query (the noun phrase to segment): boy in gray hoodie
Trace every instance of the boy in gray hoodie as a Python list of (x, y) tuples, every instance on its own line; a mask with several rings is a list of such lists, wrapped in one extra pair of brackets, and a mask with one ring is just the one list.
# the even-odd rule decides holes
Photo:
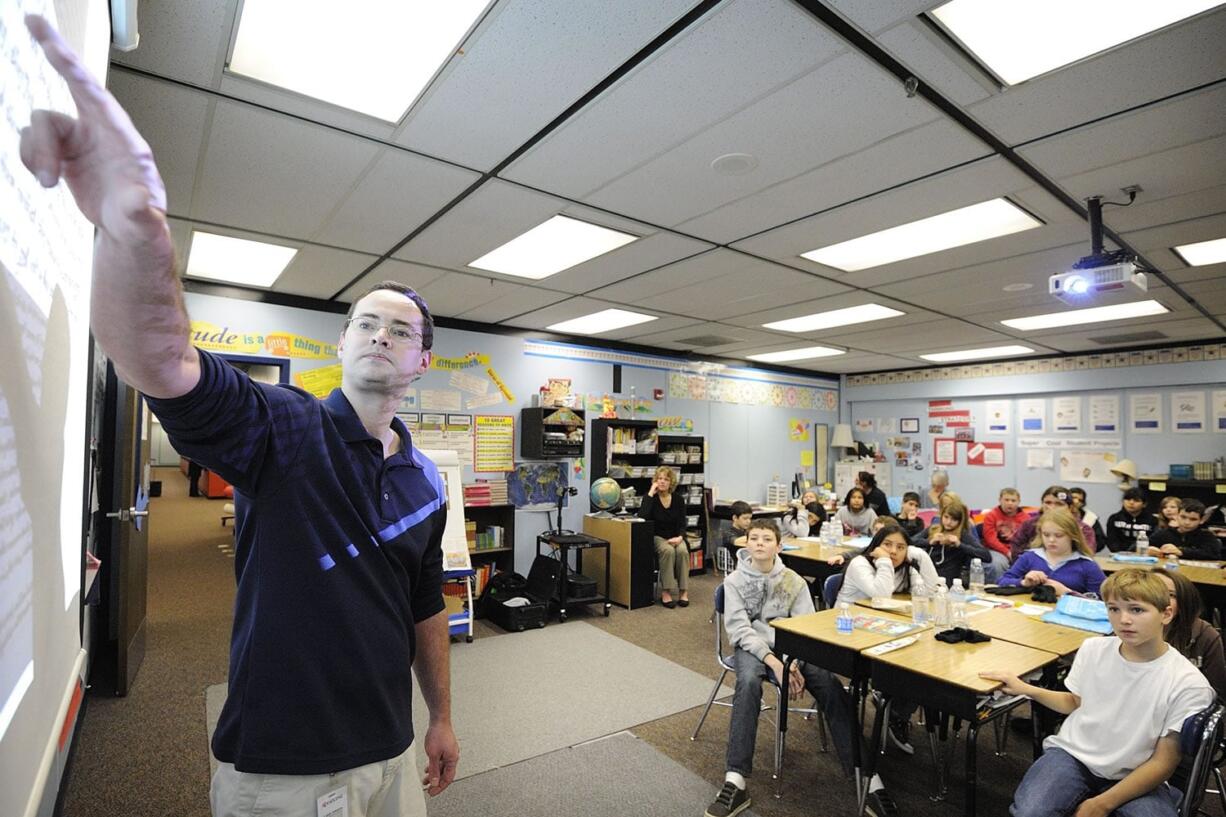
[[(736, 570), (724, 580), (724, 624), (731, 645), (735, 648), (736, 683), (726, 757), (726, 778), (720, 793), (706, 811), (706, 817), (731, 817), (751, 805), (746, 779), (751, 774), (762, 693), (762, 682), (769, 677), (788, 692), (789, 699), (796, 699), (806, 690), (814, 696), (824, 713), (837, 754), (848, 776), (853, 772), (853, 718), (851, 697), (830, 671), (794, 661), (788, 678), (783, 678), (784, 664), (773, 652), (774, 633), (770, 620), (815, 612), (808, 585), (797, 573), (785, 567), (778, 556), (781, 550), (779, 531), (772, 520), (761, 519), (752, 521), (746, 535), (746, 546), (739, 551)], [(879, 777), (872, 778), (866, 813), (878, 817), (897, 814), (897, 807), (886, 793)]]

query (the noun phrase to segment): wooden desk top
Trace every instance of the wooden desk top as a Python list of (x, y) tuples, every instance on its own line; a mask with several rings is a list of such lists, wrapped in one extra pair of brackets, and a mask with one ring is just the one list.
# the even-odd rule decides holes
[(1086, 639), (1098, 637), (1097, 633), (1044, 622), (1037, 618), (1009, 609), (994, 609), (974, 614), (969, 620), (969, 626), (992, 637), (1066, 657), (1076, 652)]
[[(1190, 564), (1181, 559), (1179, 571), (1194, 583), (1200, 585), (1226, 587), (1226, 570), (1222, 570), (1223, 562), (1201, 562), (1197, 560), (1192, 560), (1196, 564)], [(1127, 568), (1136, 568), (1148, 570), (1162, 567), (1162, 561), (1155, 564), (1139, 564), (1116, 561), (1109, 555), (1099, 554), (1094, 559), (1105, 573), (1111, 573)]]
[(1023, 675), (1057, 660), (1058, 654), (995, 638), (991, 642), (975, 644), (948, 644), (934, 640), (935, 632), (928, 630), (919, 634), (915, 644), (878, 656), (866, 656), (874, 663), (902, 669), (930, 679), (978, 694), (986, 694), (1000, 687), (1000, 683), (978, 677), (981, 671), (996, 670)]
[(825, 610), (809, 614), (783, 619), (772, 620), (771, 626), (798, 636), (831, 644), (859, 652), (864, 649), (893, 640), (900, 636), (876, 633), (856, 628), (849, 634), (838, 633), (836, 626), (837, 610)]
[(858, 551), (857, 547), (845, 544), (834, 546), (821, 545), (801, 539), (785, 536), (782, 543), (786, 546), (798, 545), (797, 549), (790, 549), (781, 551), (781, 557), (803, 559), (811, 561), (818, 561), (824, 563), (829, 559), (837, 555), (844, 555)]

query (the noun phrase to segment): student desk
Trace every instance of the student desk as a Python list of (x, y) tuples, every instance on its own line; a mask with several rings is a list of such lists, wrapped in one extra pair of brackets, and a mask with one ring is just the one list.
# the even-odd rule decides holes
[[(836, 628), (837, 610), (825, 610), (809, 614), (771, 621), (775, 634), (775, 651), (787, 656), (785, 670), (790, 671), (792, 661), (799, 659), (850, 679), (852, 699), (852, 736), (862, 736), (863, 730), (859, 714), (863, 686), (868, 677), (869, 663), (862, 650), (892, 640), (897, 637), (855, 629), (849, 634), (840, 634)], [(861, 781), (868, 782), (870, 775), (859, 775), (864, 763), (860, 749), (860, 740), (853, 740), (853, 757), (857, 775), (857, 794), (862, 813), (866, 787)], [(783, 706), (778, 714), (777, 727), (780, 733), (779, 746), (783, 746), (787, 728), (788, 708)]]
[[(1202, 588), (1216, 588), (1219, 593), (1222, 588), (1226, 588), (1226, 570), (1222, 570), (1224, 562), (1203, 562), (1193, 559), (1191, 563), (1180, 560), (1178, 571)], [(1116, 561), (1108, 555), (1099, 555), (1094, 558), (1104, 573), (1111, 573), (1127, 568), (1137, 568), (1147, 570), (1162, 567), (1163, 561), (1152, 564), (1139, 564)]]
[(1069, 658), (1077, 651), (1086, 639), (1098, 637), (1097, 633), (1045, 622), (1036, 617), (1029, 616), (1011, 609), (998, 608), (975, 613), (967, 619), (970, 627), (994, 638), (1055, 654), (1062, 658)]
[[(820, 545), (814, 542), (792, 537), (784, 537), (783, 545), (798, 545), (799, 549), (781, 551), (780, 556), (785, 565), (802, 576), (811, 578), (823, 584), (828, 577), (842, 570), (842, 566), (834, 566), (827, 564), (827, 560), (837, 555), (853, 554), (859, 550), (857, 546), (842, 544), (835, 546)], [(821, 586), (819, 583), (819, 598)]]
[[(873, 687), (888, 699), (897, 695), (967, 722), (965, 814), (971, 817), (976, 813), (975, 803), (977, 779), (977, 738), (980, 727), (1021, 704), (1025, 699), (994, 709), (980, 710), (979, 699), (1000, 687), (999, 683), (978, 677), (980, 671), (997, 670), (1022, 675), (1047, 666), (1058, 660), (1058, 654), (995, 638), (991, 642), (976, 644), (948, 644), (936, 641), (931, 630), (917, 634), (917, 643), (870, 659), (870, 677)], [(880, 746), (885, 710), (884, 705), (877, 710), (870, 746)], [(874, 773), (877, 753), (871, 752), (864, 773), (867, 780)]]

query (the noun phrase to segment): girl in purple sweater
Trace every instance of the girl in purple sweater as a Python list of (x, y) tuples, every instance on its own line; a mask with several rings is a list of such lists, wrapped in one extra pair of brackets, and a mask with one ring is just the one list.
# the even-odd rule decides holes
[(1058, 598), (1070, 592), (1077, 594), (1097, 594), (1105, 576), (1093, 558), (1082, 533), (1079, 521), (1066, 508), (1056, 508), (1043, 511), (1036, 526), (1039, 532), (1032, 545), (1033, 549), (1024, 552), (999, 581), (1001, 586), (1021, 586), (1031, 587), (1046, 584), (1052, 587)]

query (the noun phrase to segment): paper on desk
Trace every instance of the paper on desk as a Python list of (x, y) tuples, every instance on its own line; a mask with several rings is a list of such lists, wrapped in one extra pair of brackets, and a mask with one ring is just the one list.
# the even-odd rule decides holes
[(1033, 604), (1023, 604), (1013, 609), (1028, 616), (1040, 616), (1050, 612), (1050, 608), (1045, 607)]

